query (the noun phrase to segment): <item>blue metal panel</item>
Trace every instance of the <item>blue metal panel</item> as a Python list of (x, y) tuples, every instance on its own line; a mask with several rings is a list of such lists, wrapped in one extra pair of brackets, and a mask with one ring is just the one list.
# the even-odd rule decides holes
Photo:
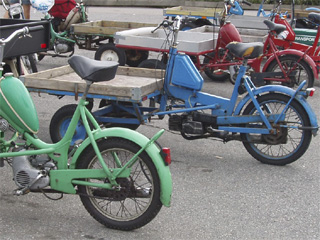
[(171, 79), (171, 83), (175, 85), (180, 86), (198, 91), (202, 89), (203, 82), (204, 80), (195, 66), (188, 55), (183, 54), (179, 54), (175, 56), (175, 60)]

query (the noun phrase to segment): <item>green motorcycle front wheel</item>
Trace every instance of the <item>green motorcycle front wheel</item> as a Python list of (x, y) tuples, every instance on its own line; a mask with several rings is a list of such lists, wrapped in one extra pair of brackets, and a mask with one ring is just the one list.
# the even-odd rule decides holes
[[(94, 219), (109, 228), (128, 231), (142, 227), (151, 221), (158, 213), (162, 206), (160, 199), (160, 181), (155, 167), (151, 159), (145, 151), (139, 155), (138, 159), (131, 168), (131, 172), (129, 178), (121, 178), (115, 179), (120, 186), (120, 188), (113, 190), (109, 190), (95, 187), (79, 185), (78, 190), (81, 200), (86, 209)], [(140, 149), (138, 145), (128, 140), (120, 138), (107, 138), (98, 142), (98, 146), (105, 162), (110, 169), (117, 168), (125, 165)], [(78, 162), (77, 169), (98, 169), (102, 168), (100, 163), (92, 147), (88, 147), (82, 154)], [(86, 181), (98, 183), (109, 183), (108, 179), (86, 179)]]

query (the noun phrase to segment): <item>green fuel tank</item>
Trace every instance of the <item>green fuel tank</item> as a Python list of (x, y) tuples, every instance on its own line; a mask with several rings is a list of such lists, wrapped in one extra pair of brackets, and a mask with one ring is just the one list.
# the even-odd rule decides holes
[(39, 129), (39, 122), (36, 109), (33, 102), (31, 97), (28, 91), (22, 82), (18, 79), (12, 76), (8, 76), (0, 80), (0, 115), (6, 119), (12, 126), (17, 127), (24, 131), (32, 133), (37, 133)]

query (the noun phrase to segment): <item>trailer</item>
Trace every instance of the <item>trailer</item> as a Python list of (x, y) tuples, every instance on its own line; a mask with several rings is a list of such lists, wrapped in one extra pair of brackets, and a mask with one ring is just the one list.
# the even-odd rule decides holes
[[(156, 28), (150, 27), (145, 27), (141, 28), (117, 32), (114, 36), (116, 47), (119, 49), (130, 49), (134, 50), (161, 53), (161, 59), (146, 59), (137, 67), (146, 68), (154, 68), (165, 69), (165, 65), (167, 61), (167, 55), (169, 51), (170, 36), (163, 30), (153, 31)], [(200, 70), (202, 66), (200, 57), (205, 55), (213, 51), (215, 47), (218, 35), (219, 34), (215, 32), (208, 26), (204, 26), (196, 31), (179, 31), (179, 44), (177, 48), (179, 52), (182, 52), (190, 56), (196, 67)]]
[[(118, 66), (116, 77), (110, 81), (93, 83), (91, 87), (87, 98), (90, 103), (87, 107), (92, 111), (93, 102), (97, 103), (98, 109), (92, 112), (97, 121), (106, 127), (117, 126), (124, 126), (122, 122), (131, 122), (128, 124), (124, 123), (128, 128), (135, 129), (149, 120), (145, 115), (157, 109), (154, 107), (142, 107), (144, 102), (160, 95), (164, 84), (164, 77), (165, 71), (152, 69), (144, 69)], [(73, 70), (69, 65), (60, 67), (31, 74), (20, 77), (21, 80), (30, 92), (43, 93), (54, 95), (60, 98), (64, 96), (73, 96), (76, 100), (83, 95), (86, 84)], [(121, 108), (120, 110), (117, 103), (121, 103)], [(138, 117), (135, 111), (139, 111)], [(70, 113), (70, 117), (74, 113)]]
[(155, 27), (155, 24), (143, 23), (132, 22), (112, 21), (99, 20), (97, 21), (92, 21), (83, 23), (73, 24), (70, 29), (70, 33), (74, 38), (76, 40), (77, 44), (80, 49), (97, 50), (102, 43), (101, 42), (106, 40), (109, 42), (113, 42), (113, 35), (117, 32), (126, 30), (131, 29), (143, 27)]
[(144, 60), (148, 57), (146, 52), (139, 51), (125, 50), (127, 49), (122, 50), (116, 49), (114, 45), (114, 34), (117, 32), (132, 29), (144, 27), (156, 27), (156, 24), (144, 23), (133, 22), (111, 21), (99, 20), (97, 21), (93, 21), (82, 23), (72, 25), (70, 31), (72, 37), (75, 41), (77, 45), (80, 49), (92, 50), (96, 51), (94, 59), (99, 60), (111, 60), (118, 61), (122, 65), (128, 64), (128, 65), (133, 67), (138, 66), (139, 63)]

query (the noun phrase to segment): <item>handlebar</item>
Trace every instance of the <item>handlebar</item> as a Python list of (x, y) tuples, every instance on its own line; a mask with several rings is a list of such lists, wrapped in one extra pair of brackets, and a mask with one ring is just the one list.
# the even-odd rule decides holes
[[(11, 41), (18, 36), (24, 36), (24, 37), (31, 32), (33, 32), (38, 31), (43, 29), (43, 26), (35, 26), (33, 27), (24, 27), (21, 29), (19, 29), (10, 34), (7, 38), (3, 39), (0, 39), (0, 62), (2, 62), (4, 53), (4, 49), (6, 44), (7, 43)], [(1, 71), (1, 67), (0, 65), (0, 69)]]
[(11, 34), (5, 39), (0, 39), (0, 44), (2, 44), (2, 45), (7, 43), (11, 41), (17, 36), (19, 36), (24, 35), (24, 36), (30, 33), (31, 32), (33, 32), (38, 31), (43, 29), (43, 26), (35, 26), (33, 27), (25, 27), (21, 29), (19, 29), (15, 31)]
[(6, 6), (10, 4), (7, 2), (7, 4), (4, 0), (0, 0), (2, 1), (2, 4), (5, 10), (8, 11), (8, 6)]
[(160, 27), (168, 28), (168, 27), (173, 25), (174, 22), (166, 19), (164, 20), (153, 30), (150, 32), (152, 33), (156, 32)]
[(179, 30), (180, 29), (181, 21), (182, 20), (181, 16), (176, 16), (174, 20), (172, 21), (171, 21), (167, 19), (163, 20), (162, 23), (159, 24), (155, 29), (150, 32), (153, 33), (159, 29), (160, 27), (167, 28), (172, 27), (176, 21), (176, 25), (173, 30), (177, 30), (177, 29)]
[(251, 3), (245, 0), (242, 1), (242, 2), (247, 5), (249, 6), (253, 5)]
[(29, 32), (34, 32), (39, 31), (44, 29), (45, 28), (41, 25), (36, 26), (30, 27), (29, 28)]
[[(153, 33), (159, 29), (161, 27), (169, 29), (170, 32), (171, 30), (173, 34), (172, 37), (173, 37), (172, 46), (177, 46), (178, 42), (177, 42), (179, 30), (180, 30), (180, 26), (182, 18), (181, 16), (176, 16), (174, 20), (172, 21), (166, 19), (161, 22), (155, 29), (150, 32)], [(176, 23), (175, 27), (174, 24), (174, 23)], [(168, 34), (167, 37), (169, 36)]]

